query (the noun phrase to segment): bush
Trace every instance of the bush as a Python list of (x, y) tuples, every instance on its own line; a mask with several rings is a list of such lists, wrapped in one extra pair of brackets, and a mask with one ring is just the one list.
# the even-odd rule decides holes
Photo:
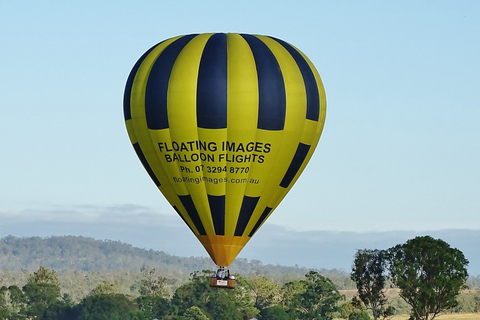
[(364, 311), (356, 310), (350, 314), (348, 318), (348, 320), (370, 320), (370, 317), (367, 311)]

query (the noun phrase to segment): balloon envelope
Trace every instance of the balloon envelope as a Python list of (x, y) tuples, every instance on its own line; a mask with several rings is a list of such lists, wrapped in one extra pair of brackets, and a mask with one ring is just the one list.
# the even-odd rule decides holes
[(143, 55), (134, 66), (127, 80), (124, 98), (124, 115), (130, 140), (140, 160), (155, 184), (202, 244), (217, 265), (228, 266), (277, 206), (298, 178), (312, 155), (322, 131), (325, 118), (326, 102), (322, 82), (314, 66), (302, 52), (282, 40), (267, 36), (227, 33), (179, 35), (154, 46)]

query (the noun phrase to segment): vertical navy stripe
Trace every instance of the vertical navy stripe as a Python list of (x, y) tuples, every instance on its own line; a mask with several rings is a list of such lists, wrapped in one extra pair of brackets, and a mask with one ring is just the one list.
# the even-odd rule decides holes
[(181, 214), (177, 207), (175, 206), (173, 206), (174, 209), (184, 222), (190, 229), (193, 233), (195, 233), (193, 229), (190, 226), (185, 219)]
[(212, 218), (216, 235), (225, 235), (225, 196), (216, 196), (208, 195), (208, 199), (210, 207), (211, 213)]
[(299, 143), (295, 154), (291, 163), (287, 171), (280, 184), (281, 187), (286, 188), (289, 186), (292, 181), (302, 165), (307, 155), (310, 148), (310, 145), (302, 144), (304, 143)]
[(192, 199), (190, 195), (187, 195), (183, 196), (179, 195), (179, 197), (187, 212), (189, 216), (194, 224), (200, 235), (206, 235), (206, 233), (203, 225), (196, 209)]
[(250, 233), (249, 236), (250, 237), (252, 237), (265, 220), (270, 212), (271, 212), (272, 208), (268, 207), (266, 207), (261, 216)]
[(141, 64), (149, 53), (157, 46), (163, 42), (164, 41), (162, 41), (149, 49), (148, 51), (144, 53), (136, 63), (130, 73), (127, 79), (127, 80), (124, 93), (124, 115), (125, 121), (131, 119), (131, 108), (130, 104), (131, 92), (135, 76)]
[(290, 54), (296, 62), (299, 68), (303, 78), (305, 86), (307, 99), (307, 111), (306, 118), (310, 120), (318, 121), (319, 117), (320, 109), (320, 99), (319, 95), (318, 86), (314, 74), (312, 70), (305, 59), (296, 49), (286, 42), (282, 40), (270, 37), (281, 44)]
[(237, 236), (242, 236), (251, 217), (259, 200), (260, 197), (252, 197), (244, 196), (237, 223), (234, 235)]
[(169, 80), (173, 66), (178, 55), (187, 43), (197, 35), (193, 34), (181, 37), (166, 47), (162, 53), (159, 56), (153, 65), (148, 78), (145, 96), (145, 110), (148, 129), (164, 129), (169, 127), (167, 112), (167, 96)]
[(227, 38), (225, 33), (217, 33), (210, 37), (205, 46), (200, 63), (199, 68), (197, 88), (197, 123), (198, 127), (212, 129), (226, 128), (227, 124)]
[(247, 41), (253, 54), (257, 71), (259, 95), (259, 111), (257, 128), (261, 129), (270, 130), (283, 130), (285, 121), (286, 111), (286, 97), (284, 81), (280, 67), (274, 55), (267, 46), (259, 39), (252, 35), (242, 34), (241, 36)]
[(146, 159), (143, 152), (140, 147), (138, 142), (133, 144), (134, 149), (137, 155), (145, 169), (151, 178), (154, 182), (157, 187), (161, 186), (161, 184), (159, 180), (158, 180), (149, 164)]

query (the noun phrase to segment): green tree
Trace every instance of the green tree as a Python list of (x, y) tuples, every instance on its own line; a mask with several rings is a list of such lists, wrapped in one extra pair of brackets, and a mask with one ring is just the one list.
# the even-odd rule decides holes
[(153, 318), (163, 319), (169, 314), (173, 313), (170, 301), (162, 297), (154, 295), (150, 295), (146, 296), (141, 296), (135, 299), (137, 305), (139, 310), (149, 319), (155, 319)]
[(48, 307), (60, 298), (60, 287), (58, 277), (55, 271), (40, 266), (38, 270), (29, 276), (27, 283), (22, 289), (27, 299), (27, 304), (26, 315), (38, 319), (44, 319), (45, 312)]
[(467, 269), (468, 261), (460, 250), (453, 248), (441, 239), (434, 239), (428, 235), (408, 240), (405, 244), (395, 246), (390, 249), (391, 257), (390, 271), (394, 284), (400, 288), (400, 296), (412, 307), (410, 319), (421, 320), (429, 320), (433, 319), (442, 312), (455, 307), (458, 303), (457, 298), (461, 290), (466, 288), (465, 284), (468, 277)]
[(292, 320), (292, 319), (288, 313), (281, 307), (277, 305), (275, 305), (261, 310), (259, 316), (258, 320)]
[(4, 286), (0, 289), (0, 319), (16, 320), (17, 319), (26, 319), (26, 307), (27, 299), (24, 293), (19, 287), (13, 285), (8, 287)]
[(64, 296), (63, 300), (57, 300), (48, 305), (44, 313), (43, 318), (50, 320), (72, 320), (76, 319), (76, 311), (74, 307), (75, 305), (69, 298), (68, 296)]
[(254, 299), (254, 304), (257, 309), (262, 310), (278, 304), (281, 299), (281, 288), (280, 284), (274, 282), (268, 277), (263, 276), (261, 277), (256, 277), (248, 281), (248, 285), (251, 293)]
[[(363, 250), (358, 250), (355, 256), (351, 274), (351, 279), (355, 281), (358, 293), (358, 298), (363, 302), (367, 309), (371, 310), (374, 320), (381, 318), (385, 319), (386, 318), (393, 315), (395, 308), (387, 306), (387, 298), (385, 294), (385, 285), (388, 278), (388, 256), (384, 250), (371, 250), (365, 249)], [(356, 302), (356, 306), (359, 307), (361, 305)]]
[(355, 310), (348, 316), (348, 320), (370, 320), (370, 318), (369, 313), (364, 310)]
[(4, 285), (0, 290), (0, 318), (1, 320), (8, 319), (11, 311), (10, 308), (9, 299), (8, 288)]
[(40, 266), (38, 270), (28, 276), (28, 278), (27, 282), (30, 283), (46, 283), (54, 285), (59, 287), (60, 286), (58, 278), (58, 274), (53, 270)]
[(77, 307), (78, 320), (109, 320), (113, 319), (120, 320), (133, 320), (138, 317), (138, 313), (136, 313), (136, 308), (135, 304), (128, 300), (126, 296), (122, 294), (99, 294), (97, 295), (89, 295), (83, 299)]
[(60, 296), (60, 288), (52, 284), (46, 283), (28, 283), (22, 288), (28, 300), (27, 309), (27, 315), (38, 319), (43, 319), (44, 314), (47, 307), (55, 302)]
[(184, 318), (187, 320), (209, 320), (209, 317), (199, 308), (195, 306), (192, 306), (185, 311)]
[(185, 313), (187, 309), (193, 306), (196, 306), (204, 310), (207, 303), (210, 299), (213, 289), (209, 286), (210, 276), (212, 272), (207, 270), (200, 272), (195, 272), (190, 275), (190, 281), (183, 285), (178, 288), (175, 292), (172, 298), (172, 305), (177, 309), (177, 313), (181, 314)]
[(285, 309), (289, 309), (294, 303), (294, 301), (298, 295), (302, 294), (306, 290), (306, 286), (305, 281), (295, 280), (292, 281), (287, 283), (282, 287), (281, 292), (282, 297), (281, 304), (284, 308)]
[(339, 292), (331, 280), (314, 271), (311, 271), (305, 275), (306, 280), (302, 280), (305, 290), (302, 292), (295, 294), (289, 308), (289, 312), (295, 319), (304, 320), (332, 320), (335, 312), (339, 311), (338, 304), (339, 301), (344, 298)]
[(95, 288), (91, 291), (90, 295), (110, 294), (115, 294), (120, 293), (120, 286), (118, 282), (116, 282), (112, 283), (106, 280), (105, 280), (101, 283), (96, 285)]
[(196, 272), (191, 275), (191, 280), (186, 284), (177, 289), (172, 299), (172, 307), (177, 309), (177, 314), (182, 315), (193, 306), (200, 308), (204, 313), (213, 319), (218, 320), (239, 320), (254, 318), (259, 311), (254, 307), (253, 299), (249, 291), (246, 287), (246, 280), (236, 274), (236, 288), (232, 290), (219, 288), (213, 288), (209, 286), (210, 281), (211, 271), (205, 270), (201, 272)]

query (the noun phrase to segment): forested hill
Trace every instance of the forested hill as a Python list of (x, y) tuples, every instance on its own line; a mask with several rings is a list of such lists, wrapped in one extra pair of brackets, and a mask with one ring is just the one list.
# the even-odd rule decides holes
[[(8, 236), (0, 240), (0, 269), (16, 271), (21, 270), (34, 271), (40, 266), (59, 271), (65, 270), (80, 271), (100, 271), (139, 270), (143, 265), (154, 267), (158, 270), (188, 272), (203, 270), (212, 270), (216, 267), (208, 257), (180, 257), (168, 254), (162, 251), (147, 250), (134, 247), (128, 244), (117, 241), (103, 240), (97, 240), (85, 237), (75, 236), (30, 237), (22, 238)], [(258, 260), (237, 259), (232, 265), (230, 269), (240, 271), (244, 274), (261, 274), (275, 276), (282, 276), (283, 274), (303, 276), (310, 270), (306, 268), (295, 267), (264, 265)], [(344, 277), (348, 274), (341, 270), (317, 270), (334, 277)]]

